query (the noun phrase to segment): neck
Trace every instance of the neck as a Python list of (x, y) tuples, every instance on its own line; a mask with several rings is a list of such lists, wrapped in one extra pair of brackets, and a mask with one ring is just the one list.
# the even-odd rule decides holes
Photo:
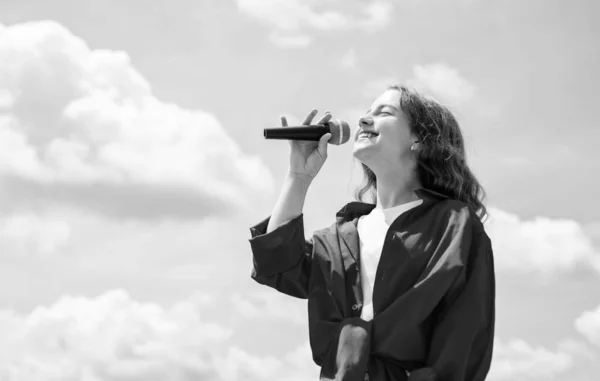
[(418, 196), (413, 191), (422, 187), (416, 176), (403, 173), (391, 173), (381, 175), (377, 174), (377, 204), (385, 209), (394, 207), (406, 203), (419, 200)]

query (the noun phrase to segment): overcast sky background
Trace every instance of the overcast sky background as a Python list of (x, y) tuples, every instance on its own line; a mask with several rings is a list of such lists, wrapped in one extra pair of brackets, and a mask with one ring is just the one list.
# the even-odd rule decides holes
[[(66, 381), (317, 380), (319, 370), (310, 358), (305, 302), (280, 295), (251, 281), (250, 227), (270, 214), (287, 167), (288, 144), (264, 140), (261, 129), (278, 125), (281, 113), (298, 122), (314, 107), (357, 125), (358, 118), (387, 85), (403, 83), (423, 90), (453, 107), (461, 123), (468, 144), (469, 162), (486, 189), (491, 217), (485, 226), (493, 240), (497, 272), (497, 317), (494, 359), (490, 381), (597, 381), (600, 370), (600, 196), (597, 107), (600, 102), (600, 26), (594, 19), (600, 12), (600, 3), (593, 1), (374, 0), (82, 1), (0, 0), (0, 379), (8, 381)], [(306, 234), (330, 224), (362, 179), (350, 144), (330, 148), (328, 161), (311, 187), (305, 209)]]

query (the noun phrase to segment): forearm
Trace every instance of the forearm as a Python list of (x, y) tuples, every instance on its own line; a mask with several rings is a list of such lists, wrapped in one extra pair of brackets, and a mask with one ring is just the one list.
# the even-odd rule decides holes
[(284, 180), (281, 192), (276, 203), (267, 227), (267, 233), (268, 233), (274, 230), (282, 224), (302, 214), (304, 204), (309, 186), (312, 180), (311, 178), (287, 173)]

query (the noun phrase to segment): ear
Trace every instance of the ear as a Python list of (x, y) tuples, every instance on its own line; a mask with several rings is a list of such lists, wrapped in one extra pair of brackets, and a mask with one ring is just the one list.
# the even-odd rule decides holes
[(418, 141), (416, 141), (411, 145), (410, 150), (413, 152), (415, 152), (419, 150), (420, 148), (421, 143)]

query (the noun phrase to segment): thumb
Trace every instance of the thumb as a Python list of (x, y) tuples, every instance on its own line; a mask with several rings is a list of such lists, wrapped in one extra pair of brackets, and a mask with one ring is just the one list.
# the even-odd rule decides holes
[(332, 136), (331, 133), (326, 133), (320, 138), (319, 142), (318, 151), (321, 157), (325, 158), (327, 155), (328, 142)]

